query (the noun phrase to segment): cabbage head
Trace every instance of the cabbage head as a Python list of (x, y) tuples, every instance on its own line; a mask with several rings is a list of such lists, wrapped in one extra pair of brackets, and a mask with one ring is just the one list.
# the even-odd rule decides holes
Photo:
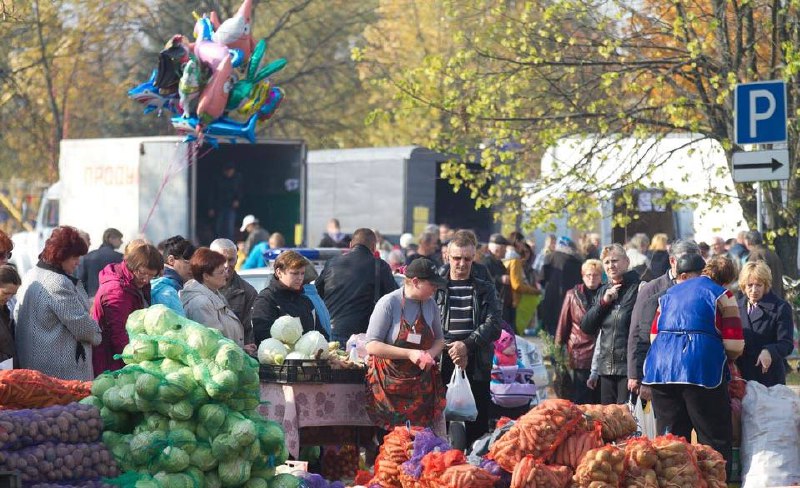
[(79, 401), (80, 404), (90, 405), (93, 406), (99, 410), (103, 407), (102, 399), (94, 395), (90, 395)]
[(171, 419), (176, 420), (189, 420), (193, 416), (194, 410), (192, 404), (185, 399), (170, 406), (168, 410), (168, 415)]
[(171, 473), (159, 472), (154, 476), (154, 480), (158, 483), (161, 488), (196, 488), (194, 482), (194, 481), (190, 475), (183, 473)]
[(288, 315), (284, 315), (275, 320), (270, 329), (270, 336), (290, 346), (299, 340), (303, 333), (302, 325), (299, 317), (292, 317)]
[(131, 313), (128, 317), (126, 323), (126, 329), (129, 336), (144, 334), (146, 330), (145, 323), (145, 319), (146, 309), (140, 309)]
[(221, 342), (214, 361), (221, 369), (239, 372), (243, 367), (244, 363), (244, 352), (239, 346), (231, 342)]
[(209, 444), (204, 442), (197, 443), (197, 445), (193, 453), (191, 453), (190, 458), (191, 465), (196, 467), (202, 471), (208, 471), (217, 467), (218, 461), (216, 457), (214, 457), (212, 450)]
[(176, 430), (181, 429), (190, 431), (193, 435), (195, 433), (196, 425), (194, 421), (190, 420), (185, 421), (173, 420), (168, 420), (169, 430)]
[(136, 363), (149, 360), (153, 360), (158, 358), (158, 344), (153, 340), (137, 337), (133, 337), (125, 348), (129, 352), (123, 351), (123, 359), (127, 364)]
[(101, 398), (106, 391), (112, 387), (116, 386), (116, 380), (112, 375), (107, 373), (103, 373), (96, 377), (92, 383), (91, 392), (94, 396)]
[(171, 373), (179, 371), (186, 367), (182, 362), (167, 358), (161, 362), (161, 373), (165, 375)]
[(204, 473), (205, 477), (205, 488), (223, 488), (215, 465), (215, 468)]
[(213, 454), (219, 461), (228, 460), (240, 457), (239, 449), (239, 445), (235, 438), (231, 435), (226, 433), (218, 435), (213, 441), (211, 446)]
[(319, 331), (310, 331), (301, 337), (294, 346), (294, 350), (311, 358), (316, 358), (318, 353), (320, 359), (326, 359), (329, 355), (328, 343), (324, 336)]
[(134, 401), (136, 409), (136, 412), (144, 413), (157, 411), (157, 401), (148, 399), (141, 397), (138, 393), (134, 393)]
[(259, 439), (263, 451), (267, 454), (278, 454), (285, 443), (285, 434), (281, 424), (271, 420), (266, 420), (259, 425)]
[(213, 360), (217, 350), (219, 341), (222, 337), (217, 330), (198, 324), (192, 324), (192, 327), (187, 326), (185, 339), (188, 346), (202, 358), (208, 360)]
[(167, 434), (168, 443), (173, 446), (178, 447), (185, 451), (191, 455), (195, 450), (197, 446), (197, 441), (196, 437), (192, 431), (184, 428), (177, 428), (169, 431)]
[(156, 431), (156, 430), (165, 432), (169, 430), (170, 426), (169, 424), (170, 420), (166, 417), (157, 413), (148, 413), (144, 418), (143, 426), (144, 424), (148, 430), (152, 431)]
[(235, 487), (244, 484), (250, 478), (251, 464), (250, 462), (239, 458), (226, 461), (220, 461), (218, 468), (219, 477), (223, 487)]
[(219, 404), (209, 403), (209, 404), (202, 405), (198, 411), (198, 424), (203, 426), (211, 433), (217, 433), (223, 425), (228, 414), (228, 409), (224, 406)]
[(163, 450), (159, 456), (158, 460), (158, 464), (166, 473), (178, 473), (188, 469), (190, 462), (190, 458), (188, 453), (179, 447), (167, 446)]
[(245, 484), (244, 488), (269, 488), (267, 480), (263, 478), (259, 477), (251, 477)]
[(289, 349), (280, 341), (274, 338), (269, 338), (262, 341), (259, 346), (257, 355), (260, 363), (270, 365), (279, 365), (283, 364), (284, 360), (289, 353)]
[(269, 483), (269, 488), (299, 488), (301, 485), (301, 480), (293, 475), (287, 473), (283, 473), (275, 476)]
[(165, 433), (158, 431), (152, 432), (144, 432), (134, 435), (130, 441), (130, 455), (133, 462), (138, 465), (143, 465), (151, 463), (159, 452), (163, 447), (163, 443), (166, 439)]
[(145, 331), (148, 335), (160, 336), (169, 330), (180, 328), (184, 319), (164, 305), (159, 304), (147, 308), (145, 316), (143, 320)]
[(136, 394), (149, 401), (157, 398), (159, 391), (159, 387), (161, 383), (161, 379), (154, 375), (149, 373), (143, 373), (138, 376), (135, 385)]
[(235, 392), (239, 385), (238, 377), (236, 373), (232, 371), (220, 371), (212, 376), (211, 381), (205, 385), (206, 390), (211, 398), (220, 399), (228, 398)]

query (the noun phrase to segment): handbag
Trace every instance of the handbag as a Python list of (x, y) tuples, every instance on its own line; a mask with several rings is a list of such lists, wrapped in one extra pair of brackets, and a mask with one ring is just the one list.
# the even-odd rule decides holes
[(456, 366), (451, 377), (449, 384), (447, 385), (446, 404), (444, 414), (447, 421), (459, 421), (472, 422), (477, 419), (478, 413), (476, 403), (468, 380), (464, 371), (458, 366)]

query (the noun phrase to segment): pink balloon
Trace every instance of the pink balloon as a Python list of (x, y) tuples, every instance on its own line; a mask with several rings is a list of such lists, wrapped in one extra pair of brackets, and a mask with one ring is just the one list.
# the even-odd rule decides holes
[(229, 57), (229, 50), (227, 46), (212, 41), (200, 40), (195, 43), (194, 50), (195, 55), (200, 61), (204, 63), (212, 69), (215, 72), (227, 55)]
[(211, 77), (200, 95), (197, 113), (201, 124), (206, 125), (222, 116), (226, 105), (231, 85), (229, 84), (232, 71), (231, 56), (227, 55), (212, 73)]

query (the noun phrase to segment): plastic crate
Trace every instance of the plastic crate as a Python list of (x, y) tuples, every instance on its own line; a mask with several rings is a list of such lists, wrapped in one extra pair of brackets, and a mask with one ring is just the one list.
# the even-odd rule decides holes
[(291, 359), (286, 361), (281, 365), (260, 365), (260, 379), (265, 382), (280, 383), (323, 383), (327, 384), (336, 383), (361, 384), (365, 382), (365, 369), (332, 369), (326, 360), (305, 360)]

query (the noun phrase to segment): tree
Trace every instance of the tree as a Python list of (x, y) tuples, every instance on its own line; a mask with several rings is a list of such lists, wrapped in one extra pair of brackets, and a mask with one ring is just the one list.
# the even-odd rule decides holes
[[(458, 51), (451, 55), (429, 55), (420, 66), (400, 72), (386, 85), (399, 102), (416, 107), (433, 107), (448, 116), (448, 133), (435, 133), (425, 142), (443, 150), (479, 161), (485, 170), (476, 176), (465, 171), (465, 166), (455, 161), (444, 170), (455, 185), (468, 185), (479, 198), (479, 204), (504, 204), (506, 211), (520, 212), (523, 198), (571, 182), (569, 187), (556, 191), (550, 205), (532, 210), (530, 224), (538, 225), (568, 209), (588, 208), (594, 196), (617, 188), (630, 192), (638, 185), (626, 171), (612, 181), (598, 181), (585, 171), (602, 150), (591, 143), (579, 161), (561, 169), (557, 178), (536, 178), (541, 155), (558, 141), (569, 136), (611, 144), (623, 137), (637, 137), (644, 141), (678, 131), (698, 134), (697, 140), (711, 139), (723, 145), (730, 171), (733, 151), (741, 150), (732, 143), (733, 115), (732, 90), (737, 82), (782, 78), (789, 82), (789, 134), (792, 176), (787, 185), (788, 205), (782, 205), (780, 184), (769, 184), (766, 194), (768, 237), (772, 239), (788, 270), (796, 271), (798, 192), (795, 157), (798, 147), (798, 112), (800, 101), (796, 76), (800, 68), (798, 3), (757, 0), (648, 0), (633, 3), (621, 0), (560, 0), (515, 2), (448, 0), (446, 6)], [(755, 222), (754, 192), (750, 185), (736, 185), (735, 194), (751, 227)], [(424, 88), (433, 80), (442, 80), (444, 88), (435, 94)], [(632, 164), (639, 176), (655, 169)], [(710, 194), (710, 198), (726, 198), (725, 194)], [(586, 224), (575, 217), (573, 225)]]

